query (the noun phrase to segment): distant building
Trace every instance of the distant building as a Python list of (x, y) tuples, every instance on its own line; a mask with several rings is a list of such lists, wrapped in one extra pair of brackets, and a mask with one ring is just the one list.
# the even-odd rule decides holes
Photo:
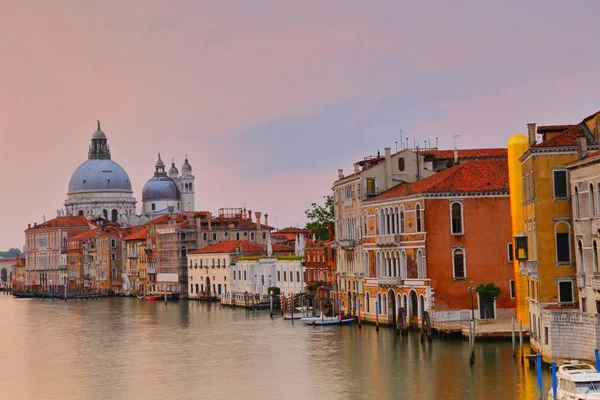
[(249, 256), (260, 256), (263, 252), (263, 246), (246, 240), (232, 240), (230, 241), (223, 241), (192, 252), (188, 253), (189, 298), (200, 298), (204, 296), (215, 296), (219, 298), (229, 290), (232, 286), (231, 266), (236, 264), (238, 257)]
[(291, 293), (300, 293), (305, 292), (306, 284), (304, 280), (304, 272), (303, 257), (290, 257), (293, 259), (279, 259), (276, 257), (263, 257), (259, 258), (246, 260), (238, 260), (236, 264), (231, 266), (231, 291), (234, 297), (242, 297), (246, 293), (253, 295), (260, 295), (264, 296), (268, 295), (268, 288), (273, 286), (280, 288), (281, 292), (287, 295)]

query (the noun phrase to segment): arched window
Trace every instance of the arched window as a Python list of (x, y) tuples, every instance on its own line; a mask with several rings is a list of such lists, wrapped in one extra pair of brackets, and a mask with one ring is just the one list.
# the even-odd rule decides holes
[(584, 265), (583, 248), (581, 240), (578, 240), (577, 246), (578, 250), (578, 254), (580, 269), (581, 271), (585, 271)]
[(589, 185), (589, 189), (590, 209), (590, 215), (593, 216), (596, 214), (595, 209), (595, 199), (594, 188), (593, 184), (591, 184)]
[(423, 261), (423, 253), (421, 249), (420, 248), (417, 252), (417, 260), (418, 278), (420, 279), (424, 279), (425, 277)]
[(379, 235), (379, 227), (380, 223), (379, 218), (379, 210), (376, 210), (375, 213), (375, 234), (378, 235)]
[(111, 259), (113, 262), (116, 261), (116, 255), (115, 253), (111, 253)]
[(187, 256), (187, 250), (185, 246), (184, 245), (181, 249), (181, 257), (184, 258)]
[(579, 188), (575, 187), (574, 192), (574, 200), (575, 216), (576, 218), (580, 218), (580, 213), (579, 194), (578, 189)]
[(103, 211), (103, 215), (105, 219), (108, 219), (108, 212), (105, 208)]
[(400, 212), (400, 233), (405, 233), (405, 218), (404, 207), (401, 207)]
[(555, 239), (556, 255), (556, 259), (558, 263), (571, 263), (570, 244), (570, 225), (564, 221), (560, 221), (555, 224)]
[(408, 273), (407, 268), (407, 256), (406, 251), (402, 250), (402, 251), (400, 255), (400, 269), (401, 277), (402, 279), (406, 279)]
[(369, 313), (370, 311), (370, 296), (368, 291), (365, 296), (366, 298), (365, 302), (366, 312)]
[(115, 209), (113, 209), (111, 213), (111, 218), (112, 222), (117, 222), (118, 220), (118, 211)]
[(79, 216), (84, 216), (84, 211), (83, 210), (79, 210), (78, 213)]
[(395, 221), (395, 232), (396, 234), (401, 233), (400, 228), (400, 220), (399, 222), (400, 216), (398, 207), (395, 207), (394, 212), (396, 216)]
[(299, 282), (300, 282), (300, 272), (298, 271), (296, 271), (296, 281)]
[(459, 234), (463, 234), (463, 213), (462, 204), (457, 202), (451, 203), (451, 233), (456, 235)]
[(416, 226), (417, 232), (421, 232), (422, 231), (421, 212), (421, 208), (420, 204), (417, 204), (416, 207)]
[(452, 255), (453, 253), (453, 277), (456, 279), (462, 279), (466, 278), (465, 261), (465, 257), (463, 249), (454, 249)]
[(192, 191), (193, 185), (194, 184), (190, 182), (189, 185), (189, 191)]
[(367, 226), (367, 213), (365, 210), (363, 213), (363, 234), (365, 237), (368, 233)]
[(117, 279), (117, 269), (118, 268), (114, 267), (112, 269), (112, 277), (113, 279)]
[(594, 269), (594, 273), (597, 274), (599, 270), (598, 254), (597, 243), (594, 239), (593, 246), (593, 255)]

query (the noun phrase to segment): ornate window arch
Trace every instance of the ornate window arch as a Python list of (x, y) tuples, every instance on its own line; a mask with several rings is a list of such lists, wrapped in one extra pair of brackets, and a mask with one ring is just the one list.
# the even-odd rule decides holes
[(416, 215), (416, 231), (418, 232), (422, 232), (422, 221), (421, 208), (420, 204), (417, 204), (416, 207), (415, 211)]
[(579, 191), (577, 186), (575, 186), (574, 191), (574, 204), (573, 204), (575, 216), (576, 218), (580, 218), (580, 206)]
[(452, 250), (453, 275), (454, 279), (466, 279), (466, 258), (464, 248), (456, 248)]
[(454, 235), (460, 235), (464, 234), (464, 219), (463, 206), (461, 202), (456, 201), (451, 203), (450, 207), (451, 221), (451, 233)]
[(570, 224), (566, 221), (559, 221), (554, 224), (555, 241), (555, 245), (556, 263), (572, 263), (571, 248), (571, 228)]
[(405, 233), (405, 217), (404, 206), (401, 206), (400, 209), (400, 233)]

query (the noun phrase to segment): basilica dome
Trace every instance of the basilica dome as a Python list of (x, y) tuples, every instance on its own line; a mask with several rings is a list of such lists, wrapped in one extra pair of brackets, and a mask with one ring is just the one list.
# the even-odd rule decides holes
[(124, 169), (117, 163), (110, 159), (90, 159), (81, 164), (75, 171), (72, 176), (69, 185), (68, 194), (91, 192), (132, 192), (132, 188), (130, 180)]
[(157, 162), (155, 166), (155, 172), (153, 177), (147, 181), (143, 188), (142, 195), (142, 202), (163, 201), (163, 200), (170, 201), (179, 201), (181, 196), (179, 189), (175, 181), (165, 173), (164, 163), (161, 159), (159, 154)]

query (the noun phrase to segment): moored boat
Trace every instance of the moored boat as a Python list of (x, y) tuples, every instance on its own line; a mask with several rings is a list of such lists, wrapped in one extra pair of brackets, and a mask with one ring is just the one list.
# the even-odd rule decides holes
[(335, 318), (335, 320), (328, 320), (320, 321), (322, 320), (317, 320), (312, 323), (312, 325), (316, 326), (320, 326), (341, 325), (350, 325), (354, 323), (355, 319), (353, 318), (339, 320), (338, 318)]
[(316, 321), (323, 321), (321, 322), (328, 321), (334, 321), (339, 322), (339, 318), (337, 317), (325, 317), (323, 313), (318, 317), (307, 317), (301, 318), (301, 321), (306, 325), (314, 325)]
[(143, 299), (147, 296), (144, 294), (139, 294), (141, 295), (137, 295), (138, 299)]
[(159, 301), (161, 298), (161, 296), (151, 295), (144, 297), (144, 300), (149, 301)]
[[(563, 399), (574, 400), (578, 399), (595, 400), (600, 400), (600, 373), (592, 366), (588, 364), (581, 364), (577, 361), (571, 361), (571, 362), (560, 366), (556, 374), (557, 390), (556, 399)], [(552, 388), (548, 391), (547, 399), (550, 400), (554, 399)]]

